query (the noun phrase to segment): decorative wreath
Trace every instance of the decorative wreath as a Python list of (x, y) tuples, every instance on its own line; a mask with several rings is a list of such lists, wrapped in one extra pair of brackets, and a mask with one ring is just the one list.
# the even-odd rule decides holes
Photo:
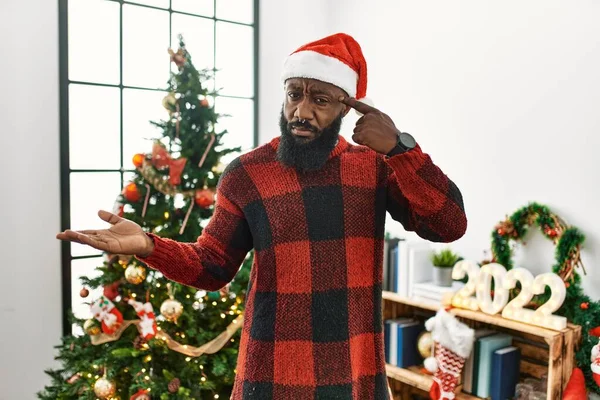
[(598, 338), (600, 334), (600, 302), (595, 302), (582, 292), (581, 279), (577, 271), (578, 267), (586, 274), (581, 258), (581, 247), (586, 237), (576, 228), (569, 225), (546, 206), (535, 203), (531, 203), (515, 212), (497, 225), (492, 232), (492, 249), (493, 257), (492, 262), (496, 262), (502, 265), (508, 270), (513, 268), (513, 255), (511, 241), (522, 242), (529, 228), (536, 226), (540, 228), (542, 233), (555, 244), (555, 263), (552, 270), (562, 278), (567, 289), (565, 301), (556, 314), (564, 316), (571, 322), (582, 327), (582, 342), (576, 354), (577, 366), (583, 370), (587, 386), (591, 391), (600, 394), (600, 387), (594, 382), (590, 365), (590, 354), (593, 346), (598, 343)]
[(585, 236), (576, 228), (567, 225), (565, 221), (551, 211), (545, 206), (536, 203), (532, 203), (514, 212), (512, 216), (499, 223), (492, 234), (492, 250), (496, 261), (502, 265), (508, 270), (513, 268), (511, 240), (520, 241), (525, 237), (529, 227), (538, 226), (546, 237), (554, 242), (556, 248), (555, 257), (556, 263), (553, 267), (553, 272), (557, 273), (563, 280), (568, 289), (576, 290), (577, 281), (576, 267), (580, 267), (585, 275), (585, 269), (581, 260), (580, 252)]

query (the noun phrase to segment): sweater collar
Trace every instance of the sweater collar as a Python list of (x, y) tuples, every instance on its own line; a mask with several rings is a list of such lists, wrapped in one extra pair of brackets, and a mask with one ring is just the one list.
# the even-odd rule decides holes
[[(328, 159), (330, 159), (339, 155), (347, 149), (348, 145), (348, 143), (343, 136), (339, 135), (338, 138), (338, 142), (335, 147), (330, 153)], [(273, 138), (270, 142), (271, 147), (276, 151), (280, 142), (281, 136), (276, 136), (278, 137)]]

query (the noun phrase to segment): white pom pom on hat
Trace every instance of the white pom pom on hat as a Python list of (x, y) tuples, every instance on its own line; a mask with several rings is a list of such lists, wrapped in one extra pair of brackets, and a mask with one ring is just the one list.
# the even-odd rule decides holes
[(373, 106), (373, 102), (366, 98), (367, 82), (367, 65), (361, 48), (357, 41), (349, 35), (344, 33), (337, 33), (302, 46), (289, 55), (285, 61), (281, 78), (283, 82), (291, 78), (311, 78), (332, 84), (344, 90), (348, 95), (366, 104)]

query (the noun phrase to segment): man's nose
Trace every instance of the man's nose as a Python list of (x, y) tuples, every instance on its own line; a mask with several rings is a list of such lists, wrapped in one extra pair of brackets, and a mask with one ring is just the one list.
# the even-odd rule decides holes
[(298, 119), (303, 120), (309, 120), (309, 121), (313, 119), (313, 113), (312, 106), (308, 100), (307, 98), (304, 98), (297, 106), (294, 116)]

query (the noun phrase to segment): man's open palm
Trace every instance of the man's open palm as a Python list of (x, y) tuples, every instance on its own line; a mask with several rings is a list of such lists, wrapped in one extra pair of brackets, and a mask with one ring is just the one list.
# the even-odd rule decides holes
[(61, 233), (57, 234), (56, 238), (88, 245), (97, 249), (114, 254), (146, 256), (151, 253), (153, 246), (152, 240), (147, 236), (139, 225), (129, 220), (120, 217), (107, 211), (102, 210), (98, 212), (99, 217), (112, 225), (109, 229), (97, 230), (87, 230), (77, 231), (67, 230)]

